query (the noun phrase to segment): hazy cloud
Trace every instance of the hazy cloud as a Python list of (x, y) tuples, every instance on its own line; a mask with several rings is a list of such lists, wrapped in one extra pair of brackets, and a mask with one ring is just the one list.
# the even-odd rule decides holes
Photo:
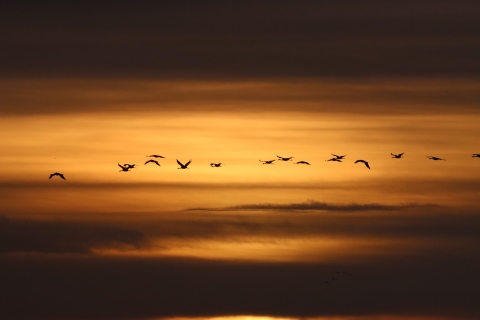
[(231, 211), (254, 210), (273, 210), (277, 211), (279, 210), (283, 211), (287, 210), (296, 211), (340, 211), (345, 212), (368, 211), (382, 211), (399, 210), (411, 208), (426, 207), (434, 207), (439, 205), (431, 204), (414, 204), (392, 205), (384, 205), (377, 203), (360, 204), (356, 203), (344, 204), (335, 204), (310, 200), (302, 203), (294, 203), (280, 204), (272, 203), (250, 204), (239, 205), (216, 208), (204, 208), (200, 207), (196, 208), (189, 208), (185, 211)]

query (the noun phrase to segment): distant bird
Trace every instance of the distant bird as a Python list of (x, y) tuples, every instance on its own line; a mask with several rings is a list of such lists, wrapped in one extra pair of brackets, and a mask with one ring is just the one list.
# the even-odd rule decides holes
[(264, 164), (275, 164), (273, 162), (276, 160), (268, 160), (266, 161), (260, 160), (258, 161), (262, 162), (262, 166)]
[(150, 155), (146, 157), (160, 158), (166, 158), (164, 156), (158, 155)]
[(331, 284), (327, 281), (323, 282), (326, 284)]
[(155, 160), (152, 159), (147, 161), (146, 160), (145, 165), (149, 163), (154, 163), (158, 166), (160, 166), (159, 162)]
[(437, 161), (440, 160), (446, 161), (445, 159), (437, 157), (431, 156), (427, 156), (428, 159)]
[(54, 176), (58, 176), (64, 180), (66, 180), (63, 174), (61, 173), (56, 172), (51, 174), (50, 173), (49, 179), (50, 179)]
[(396, 154), (391, 153), (393, 159), (394, 158), (398, 159), (402, 158), (402, 157), (404, 153)]
[(211, 163), (210, 166), (213, 167), (222, 167), (222, 163)]
[(324, 161), (328, 162), (331, 161), (338, 162), (342, 162), (342, 159), (340, 158), (332, 158)]
[(278, 159), (278, 160), (285, 161), (291, 161), (293, 157), (283, 157), (276, 155)]
[(123, 165), (118, 164), (118, 165), (121, 169), (120, 172), (128, 172), (131, 167), (127, 165), (121, 166)]
[(472, 157), (480, 158), (480, 154), (472, 154)]
[(137, 165), (135, 164), (124, 164), (124, 166), (129, 168), (130, 169), (136, 168)]
[(295, 164), (303, 164), (310, 165), (310, 163), (306, 161), (297, 161), (299, 162), (295, 162)]
[(343, 159), (347, 156), (345, 155), (337, 155), (332, 153), (333, 156), (337, 159)]
[(191, 160), (189, 160), (186, 164), (182, 164), (178, 159), (176, 160), (177, 162), (180, 166), (181, 167), (176, 169), (189, 169), (187, 168), (188, 166), (191, 162)]
[(370, 168), (369, 163), (367, 161), (363, 160), (357, 160), (356, 159), (355, 164), (360, 162), (365, 164), (365, 165), (369, 170)]

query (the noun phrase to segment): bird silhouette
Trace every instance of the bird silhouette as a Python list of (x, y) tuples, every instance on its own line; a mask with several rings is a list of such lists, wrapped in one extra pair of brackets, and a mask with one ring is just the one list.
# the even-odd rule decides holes
[(262, 166), (264, 164), (275, 164), (273, 162), (276, 160), (268, 160), (266, 161), (260, 160), (258, 161), (262, 162)]
[(342, 158), (332, 158), (324, 161), (328, 162), (331, 161), (338, 162), (342, 162)]
[(369, 163), (367, 161), (363, 160), (357, 160), (356, 159), (355, 164), (360, 162), (365, 164), (365, 165), (369, 170), (370, 168)]
[(159, 162), (155, 160), (152, 159), (147, 161), (146, 160), (145, 165), (149, 163), (154, 163), (158, 166), (160, 166)]
[(291, 161), (293, 157), (283, 157), (276, 155), (278, 159), (278, 160), (285, 161)]
[(177, 162), (180, 166), (181, 167), (176, 169), (189, 169), (187, 168), (188, 166), (191, 162), (191, 161), (190, 159), (187, 163), (183, 164), (177, 159), (176, 162), (177, 160)]
[(478, 154), (472, 154), (472, 157), (480, 158), (480, 154), (476, 153)]
[(341, 160), (345, 158), (347, 156), (345, 155), (337, 155), (332, 153), (332, 154), (336, 159), (340, 159)]
[(295, 164), (301, 164), (310, 165), (310, 163), (306, 161), (297, 161), (299, 162), (295, 162)]
[(210, 166), (213, 167), (222, 167), (222, 163), (211, 163)]
[(393, 159), (394, 158), (398, 159), (402, 158), (402, 157), (404, 153), (396, 154), (391, 153)]
[(56, 172), (51, 174), (50, 173), (49, 179), (50, 179), (55, 176), (59, 176), (61, 179), (66, 180), (63, 174), (61, 173)]
[(130, 169), (136, 168), (138, 166), (135, 164), (124, 164), (124, 166), (129, 168)]
[(131, 167), (127, 165), (121, 166), (123, 165), (118, 164), (118, 165), (121, 169), (120, 172), (128, 172)]
[(446, 161), (445, 159), (433, 156), (427, 156), (428, 159), (437, 161), (440, 160)]
[(164, 156), (158, 155), (154, 154), (156, 155), (150, 155), (146, 157), (160, 158), (166, 158)]

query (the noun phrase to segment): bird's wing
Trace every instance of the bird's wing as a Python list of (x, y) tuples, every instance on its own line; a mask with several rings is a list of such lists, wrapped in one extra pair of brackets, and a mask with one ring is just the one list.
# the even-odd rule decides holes
[(399, 156), (401, 156), (405, 153), (400, 153)]
[(191, 160), (189, 160), (185, 165), (185, 167), (189, 167), (188, 166), (191, 162)]
[(355, 164), (359, 162), (363, 162), (363, 160), (357, 160), (356, 159)]
[(276, 155), (277, 157), (281, 159), (283, 157)]
[(149, 160), (145, 162), (145, 166), (147, 163), (153, 162), (153, 160)]
[(56, 174), (50, 174), (49, 179), (50, 179)]
[(370, 169), (369, 163), (365, 161), (366, 162), (364, 162), (367, 168)]
[(158, 161), (153, 160), (152, 162), (154, 162), (157, 166), (161, 166), (160, 165)]
[(125, 167), (119, 164), (118, 165), (119, 167), (123, 169), (125, 169)]
[(60, 177), (64, 180), (66, 180), (63, 174), (59, 174)]
[(332, 153), (333, 156), (336, 157), (340, 157), (337, 155)]
[(182, 167), (184, 166), (178, 159), (176, 160), (178, 164)]

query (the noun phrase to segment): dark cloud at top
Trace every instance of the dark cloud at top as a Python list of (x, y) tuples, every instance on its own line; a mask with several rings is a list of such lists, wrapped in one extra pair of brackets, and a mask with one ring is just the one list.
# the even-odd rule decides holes
[(1, 36), (0, 67), (3, 76), (108, 76), (172, 78), (194, 78), (217, 77), (224, 78), (354, 76), (478, 76), (480, 71), (480, 45), (478, 38), (480, 7), (476, 1), (371, 1), (242, 1), (232, 2), (210, 1), (142, 2), (134, 3), (117, 1), (97, 2), (89, 1), (61, 3), (57, 1), (35, 2), (21, 1), (2, 5), (0, 16)]

